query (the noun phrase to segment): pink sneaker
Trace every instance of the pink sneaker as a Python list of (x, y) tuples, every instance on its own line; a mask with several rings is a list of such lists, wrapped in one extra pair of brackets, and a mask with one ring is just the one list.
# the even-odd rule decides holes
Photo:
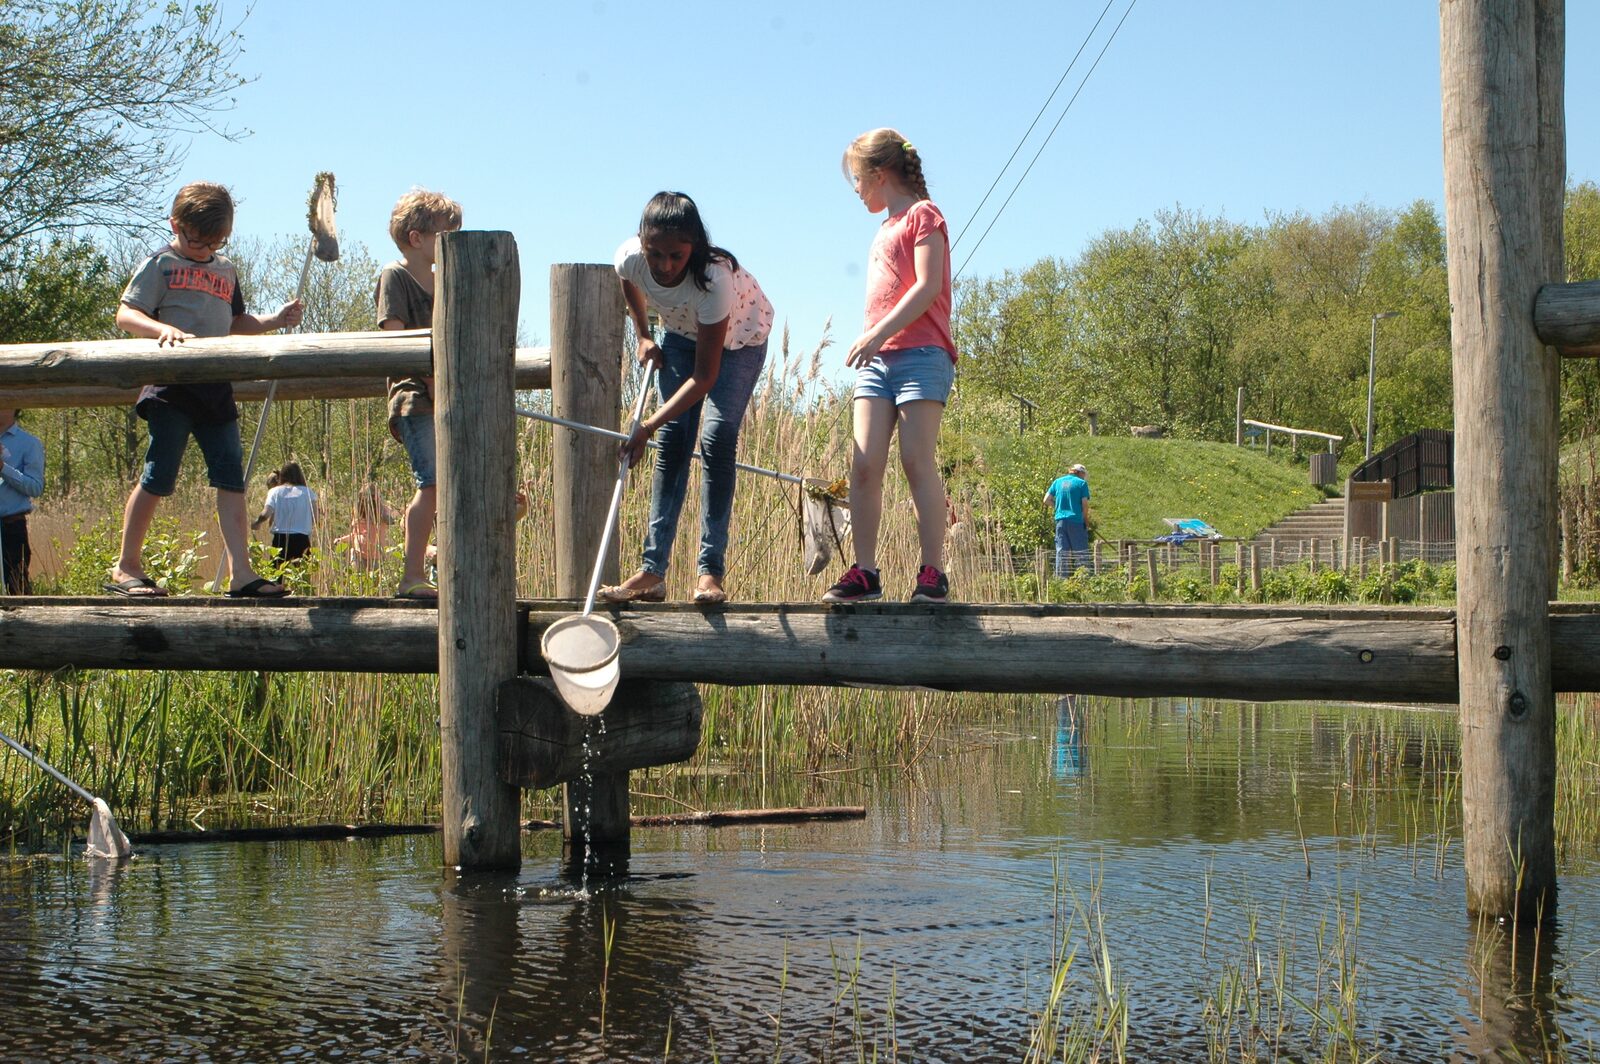
[(949, 589), (948, 580), (946, 574), (930, 566), (924, 565), (919, 569), (910, 601), (915, 602), (942, 603), (948, 601)]
[(877, 600), (882, 597), (881, 583), (878, 573), (863, 569), (854, 563), (837, 582), (822, 596), (822, 601), (832, 603), (845, 603)]

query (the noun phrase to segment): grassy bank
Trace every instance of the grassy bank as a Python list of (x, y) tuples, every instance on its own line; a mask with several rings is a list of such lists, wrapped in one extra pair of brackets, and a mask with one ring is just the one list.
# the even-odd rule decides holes
[(1266, 458), (1258, 449), (1187, 440), (1155, 440), (1100, 436), (1053, 437), (1035, 434), (990, 441), (983, 446), (975, 472), (993, 498), (1006, 540), (1019, 549), (1053, 544), (1053, 521), (1041, 502), (1048, 485), (1076, 461), (1088, 467), (1092, 496), (1090, 509), (1099, 534), (1109, 540), (1150, 538), (1170, 532), (1162, 518), (1201, 518), (1228, 537), (1248, 537), (1290, 513), (1324, 497), (1309, 481), (1305, 466)]

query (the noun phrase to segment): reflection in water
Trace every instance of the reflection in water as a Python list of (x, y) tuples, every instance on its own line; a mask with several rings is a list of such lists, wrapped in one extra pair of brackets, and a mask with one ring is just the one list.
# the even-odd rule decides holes
[(1555, 973), (1562, 962), (1555, 944), (1559, 937), (1558, 923), (1551, 922), (1537, 932), (1476, 920), (1469, 922), (1466, 963), (1470, 979), (1463, 981), (1463, 994), (1469, 999), (1463, 1019), (1461, 1047), (1475, 1059), (1492, 1059), (1506, 1047), (1515, 1047), (1528, 1059), (1545, 1060), (1560, 1059), (1565, 1042), (1561, 1031)]
[(113, 1060), (331, 1058), (623, 1060), (720, 1059), (1021, 1059), (1052, 978), (1051, 959), (1075, 913), (1103, 918), (1109, 973), (1083, 949), (1064, 986), (1063, 1016), (1092, 1020), (1102, 978), (1128, 988), (1130, 1059), (1205, 1060), (1218, 1044), (1317, 1060), (1348, 1029), (1368, 1060), (1552, 1058), (1600, 1040), (1600, 881), (1592, 868), (1563, 869), (1561, 923), (1515, 944), (1464, 922), (1453, 718), (1367, 709), (1065, 699), (1039, 701), (1036, 716), (1005, 729), (960, 733), (910, 769), (766, 783), (869, 804), (865, 822), (635, 832), (630, 875), (576, 886), (563, 877), (559, 837), (529, 834), (520, 876), (446, 874), (437, 837), (150, 848), (123, 867), (54, 858), (0, 860), (0, 1058)]
[(1077, 779), (1084, 774), (1084, 757), (1082, 737), (1080, 733), (1078, 716), (1079, 710), (1077, 695), (1068, 694), (1060, 697), (1057, 702), (1057, 720), (1053, 745), (1054, 753), (1054, 773), (1057, 780)]

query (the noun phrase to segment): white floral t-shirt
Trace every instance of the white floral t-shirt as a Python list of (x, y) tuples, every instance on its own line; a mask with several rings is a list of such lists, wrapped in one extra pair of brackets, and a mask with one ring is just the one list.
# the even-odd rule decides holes
[(634, 236), (620, 246), (614, 259), (617, 274), (640, 289), (667, 329), (691, 339), (695, 339), (700, 324), (713, 324), (727, 318), (729, 323), (725, 349), (733, 350), (758, 345), (766, 340), (773, 327), (774, 309), (753, 275), (743, 269), (733, 271), (725, 263), (713, 261), (708, 268), (709, 285), (703, 291), (688, 274), (671, 288), (658, 284), (651, 274), (638, 237)]

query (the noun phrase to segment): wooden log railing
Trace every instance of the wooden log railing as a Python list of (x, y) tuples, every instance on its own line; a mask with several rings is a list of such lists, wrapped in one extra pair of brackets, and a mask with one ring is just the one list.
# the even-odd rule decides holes
[[(1268, 423), (1252, 419), (1242, 418), (1239, 424), (1261, 429), (1265, 435), (1265, 450), (1270, 455), (1271, 447), (1271, 437), (1273, 432), (1283, 433), (1290, 436), (1293, 443), (1297, 444), (1299, 437), (1304, 436), (1327, 441), (1328, 452), (1333, 453), (1335, 445), (1344, 439), (1341, 435), (1314, 430), (1300, 429)], [(1236, 431), (1236, 440), (1242, 440), (1241, 434)]]
[[(899, 685), (954, 690), (1157, 696), (1205, 696), (1254, 701), (1319, 699), (1416, 703), (1451, 702), (1456, 698), (1456, 617), (1451, 609), (1386, 607), (884, 604), (831, 607), (819, 604), (736, 605), (712, 611), (670, 603), (613, 611), (624, 638), (620, 659), (623, 678), (724, 684)], [(438, 613), (429, 605), (377, 599), (293, 599), (256, 605), (187, 595), (154, 602), (48, 598), (0, 599), (0, 668), (51, 670), (65, 668), (273, 670), (389, 673), (430, 673), (438, 669)], [(1552, 603), (1550, 615), (1554, 685), (1560, 691), (1600, 691), (1600, 607)], [(538, 675), (547, 671), (537, 645), (546, 626), (576, 609), (570, 600), (524, 600), (517, 605), (518, 673)]]
[[(236, 399), (248, 401), (263, 399), (270, 380), (278, 380), (278, 400), (353, 398), (385, 395), (386, 378), (430, 374), (433, 370), (432, 330), (197, 338), (177, 347), (161, 347), (146, 339), (0, 346), (0, 398), (25, 408), (112, 406), (132, 404), (142, 384), (233, 380)], [(514, 387), (546, 390), (550, 383), (550, 360), (548, 348), (517, 348)]]
[[(0, 387), (0, 401), (8, 401), (27, 409), (131, 406), (138, 398), (139, 388), (80, 386), (7, 387)], [(338, 378), (304, 377), (278, 379), (274, 399), (282, 401), (384, 397), (389, 379), (383, 375)], [(514, 382), (517, 390), (548, 390), (550, 382), (550, 361), (546, 348), (518, 348), (516, 357)], [(234, 397), (240, 402), (258, 402), (265, 398), (270, 382), (263, 380), (234, 382)]]

